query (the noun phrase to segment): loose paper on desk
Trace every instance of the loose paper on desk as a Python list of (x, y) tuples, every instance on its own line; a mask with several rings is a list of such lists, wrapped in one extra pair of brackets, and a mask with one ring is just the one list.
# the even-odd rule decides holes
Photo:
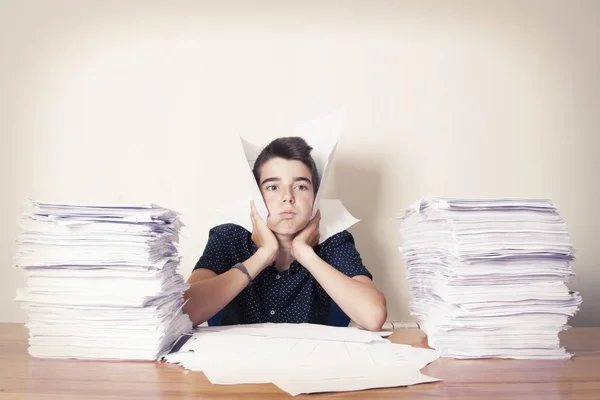
[[(320, 234), (320, 243), (360, 221), (352, 216), (338, 199), (322, 199), (323, 192), (343, 125), (343, 112), (336, 112), (326, 116), (297, 125), (293, 135), (303, 137), (313, 149), (311, 153), (317, 167), (320, 182), (319, 189), (315, 197), (311, 218), (315, 216), (317, 211), (321, 209)], [(247, 198), (232, 205), (225, 209), (219, 209), (223, 223), (235, 223), (252, 232), (252, 223), (250, 217), (250, 200), (253, 200), (259, 215), (264, 221), (269, 214), (252, 171), (255, 162), (263, 147), (248, 141), (240, 137), (243, 153), (248, 166), (245, 170), (248, 184)]]
[(268, 323), (243, 326), (197, 328), (193, 335), (177, 352), (164, 356), (167, 362), (180, 364), (187, 369), (204, 373), (212, 384), (273, 383), (293, 396), (303, 393), (362, 390), (371, 388), (404, 386), (439, 380), (420, 373), (420, 369), (439, 357), (439, 353), (433, 350), (392, 343), (382, 337), (386, 332), (370, 332), (351, 327), (333, 327), (310, 324), (279, 324)]

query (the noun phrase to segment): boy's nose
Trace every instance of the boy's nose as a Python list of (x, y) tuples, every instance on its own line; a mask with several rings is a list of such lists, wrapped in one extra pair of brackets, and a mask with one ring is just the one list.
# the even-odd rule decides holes
[(292, 192), (293, 191), (287, 190), (283, 192), (283, 200), (284, 204), (286, 202), (292, 203), (294, 202), (294, 198)]

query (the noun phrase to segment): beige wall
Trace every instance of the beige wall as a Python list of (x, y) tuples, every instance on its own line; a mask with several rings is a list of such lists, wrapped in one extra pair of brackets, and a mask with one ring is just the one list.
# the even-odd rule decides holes
[(184, 259), (182, 271), (187, 276), (202, 250), (217, 206), (242, 193), (241, 160), (228, 158), (239, 132), (258, 142), (289, 133), (295, 123), (346, 106), (349, 126), (338, 147), (332, 179), (326, 192), (342, 199), (349, 210), (363, 221), (352, 229), (365, 262), (388, 297), (390, 320), (408, 319), (407, 306), (409, 299), (403, 265), (398, 251), (394, 215), (422, 196), (527, 196), (552, 198), (568, 223), (577, 252), (576, 277), (569, 286), (583, 293), (584, 304), (573, 325), (600, 325), (599, 179), (600, 85), (600, 3), (592, 1), (437, 2), (367, 1), (313, 2), (319, 6), (283, 5), (290, 2), (207, 2), (0, 1), (0, 157), (2, 179), (0, 249), (0, 321), (23, 321), (25, 316), (12, 301), (16, 288), (24, 284), (22, 274), (11, 262), (18, 229), (15, 223), (25, 197), (70, 202), (155, 202), (181, 211), (187, 227), (181, 248)]

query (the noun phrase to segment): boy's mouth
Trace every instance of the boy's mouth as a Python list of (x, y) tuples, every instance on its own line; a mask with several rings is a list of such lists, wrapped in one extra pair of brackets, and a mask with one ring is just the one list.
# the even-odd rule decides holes
[(280, 215), (285, 218), (290, 218), (296, 215), (295, 211), (287, 210), (282, 212), (281, 211)]

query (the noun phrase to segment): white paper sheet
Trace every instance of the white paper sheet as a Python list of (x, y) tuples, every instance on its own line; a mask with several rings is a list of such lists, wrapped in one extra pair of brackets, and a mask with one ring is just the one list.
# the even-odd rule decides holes
[[(344, 116), (343, 112), (336, 112), (321, 118), (309, 121), (298, 125), (295, 130), (294, 135), (303, 137), (313, 149), (311, 154), (315, 161), (320, 179), (320, 186), (315, 198), (311, 218), (321, 209), (320, 234), (320, 243), (339, 232), (347, 229), (359, 221), (349, 213), (340, 200), (322, 198), (337, 144), (341, 134)], [(252, 173), (254, 163), (264, 145), (253, 144), (240, 136), (241, 150), (240, 155), (244, 157), (247, 163), (244, 174), (247, 178), (247, 197), (224, 208), (218, 210), (221, 216), (221, 223), (233, 223), (241, 226), (251, 232), (252, 226), (250, 215), (250, 200), (254, 201), (259, 215), (264, 221), (268, 217), (268, 212), (257, 183)]]
[(259, 336), (271, 338), (304, 339), (341, 341), (346, 342), (356, 342), (369, 343), (386, 333), (379, 334), (353, 327), (336, 327), (317, 324), (303, 323), (296, 324), (290, 323), (262, 323), (257, 324), (225, 326), (205, 327), (200, 327), (195, 330), (194, 338), (201, 338), (203, 334), (219, 332), (225, 334), (252, 336)]
[(331, 379), (305, 380), (298, 381), (290, 380), (280, 380), (273, 383), (280, 388), (280, 389), (294, 396), (302, 394), (330, 392), (339, 392), (356, 391), (377, 388), (399, 387), (439, 381), (439, 379), (424, 375), (413, 367), (409, 366), (391, 370), (386, 368), (376, 370), (365, 376), (346, 378)]
[[(256, 324), (248, 326), (217, 327), (199, 328), (189, 340), (177, 352), (165, 356), (165, 361), (180, 364), (188, 370), (203, 371), (211, 383), (225, 385), (248, 383), (273, 383), (293, 395), (322, 391), (338, 391), (359, 390), (368, 388), (401, 386), (438, 380), (422, 375), (419, 370), (440, 356), (437, 351), (392, 343), (388, 340), (381, 338), (380, 333), (373, 333), (352, 328), (330, 327), (307, 324)], [(356, 336), (356, 330), (364, 334), (364, 338)], [(372, 340), (364, 340), (368, 336)]]

